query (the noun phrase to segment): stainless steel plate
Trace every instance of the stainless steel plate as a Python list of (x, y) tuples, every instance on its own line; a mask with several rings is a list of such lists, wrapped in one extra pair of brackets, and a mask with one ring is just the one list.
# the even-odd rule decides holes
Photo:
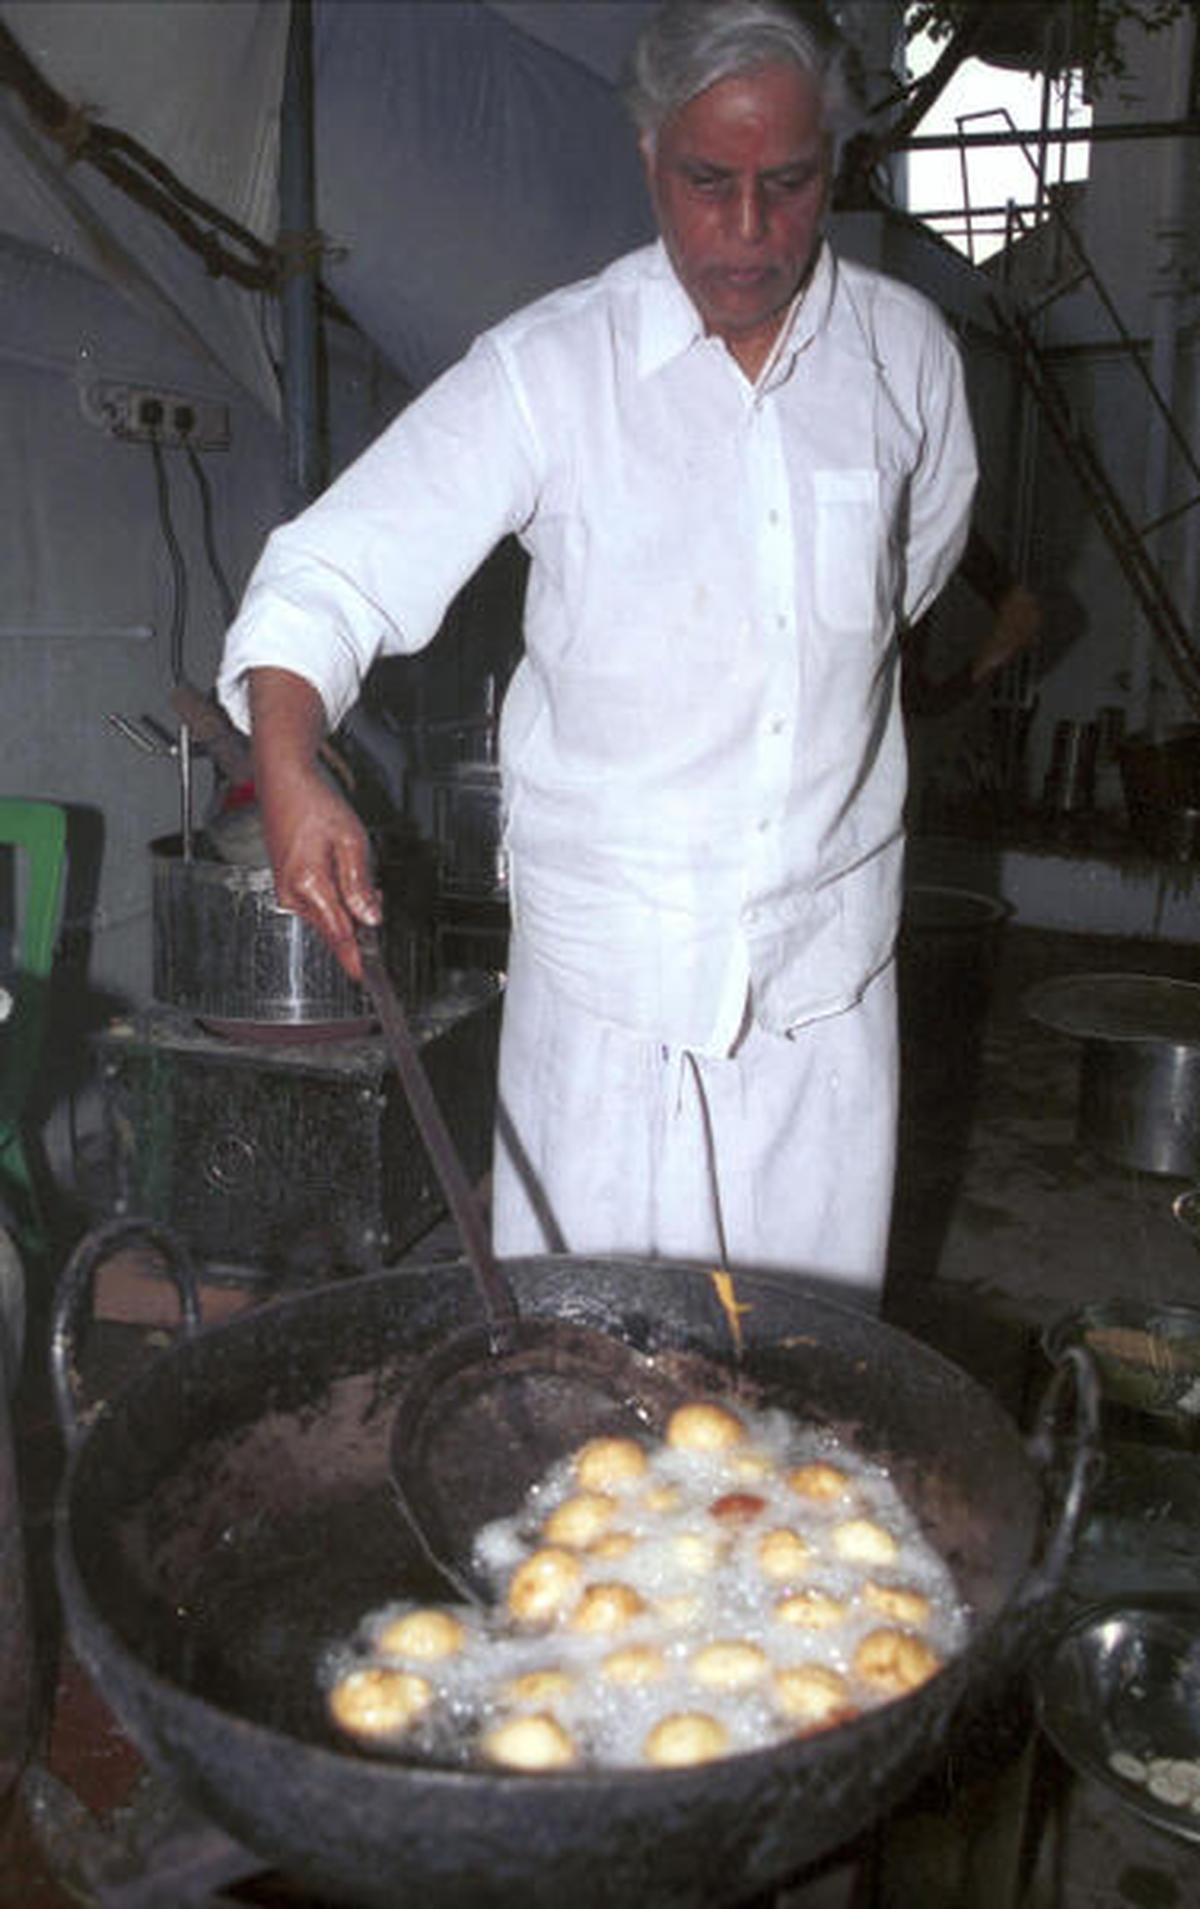
[[(1200, 1842), (1200, 1813), (1185, 1802), (1169, 1801), (1132, 1773), (1134, 1759), (1145, 1766), (1153, 1759), (1175, 1759), (1186, 1767), (1195, 1761), (1195, 1794), (1200, 1799), (1200, 1601), (1165, 1597), (1092, 1606), (1072, 1623), (1055, 1644), (1040, 1681), (1039, 1700), (1042, 1727), (1057, 1750), (1078, 1774), (1103, 1784), (1126, 1806), (1152, 1825), (1193, 1842)], [(1168, 1773), (1159, 1771), (1160, 1788)]]
[(1111, 973), (1087, 973), (1055, 977), (1034, 985), (1024, 996), (1023, 1006), (1031, 1018), (1054, 1031), (1089, 1041), (1151, 1043), (1192, 1049), (1200, 1045), (1200, 984), (1154, 975)]

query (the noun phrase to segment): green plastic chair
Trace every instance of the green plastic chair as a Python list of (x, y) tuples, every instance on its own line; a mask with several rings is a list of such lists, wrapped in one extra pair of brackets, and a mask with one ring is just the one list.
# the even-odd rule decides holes
[(0, 847), (14, 850), (13, 889), (13, 946), (0, 980), (12, 999), (11, 1009), (0, 1025), (0, 1195), (9, 1209), (8, 1223), (27, 1259), (43, 1259), (50, 1250), (49, 1229), (30, 1160), (31, 1144), (29, 1100), (41, 1065), (49, 1007), (50, 979), (62, 906), (66, 861), (66, 810), (56, 803), (35, 799), (0, 797)]

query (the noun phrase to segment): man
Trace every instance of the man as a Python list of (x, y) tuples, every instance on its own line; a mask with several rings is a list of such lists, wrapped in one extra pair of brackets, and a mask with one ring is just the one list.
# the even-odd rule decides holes
[(656, 13), (635, 53), (629, 96), (662, 240), (501, 323), (413, 405), (313, 508), (271, 537), (229, 638), (220, 686), (235, 717), (252, 716), (260, 800), (280, 901), (314, 920), (354, 973), (353, 924), (377, 915), (361, 828), (313, 769), (320, 737), (344, 716), (378, 653), (415, 650), (433, 635), (453, 594), (502, 534), (515, 532), (531, 556), (523, 655), (501, 723), (513, 921), (501, 1054), (492, 1224), (497, 1252), (633, 1253), (810, 1271), (871, 1306), (881, 1285), (894, 1169), (897, 1075), (893, 946), (898, 914), (905, 773), (894, 630), (922, 614), (953, 569), (964, 539), (976, 468), (957, 355), (943, 323), (916, 293), (833, 258), (821, 232), (846, 99), (840, 49), (822, 20), (781, 0), (680, 0)]

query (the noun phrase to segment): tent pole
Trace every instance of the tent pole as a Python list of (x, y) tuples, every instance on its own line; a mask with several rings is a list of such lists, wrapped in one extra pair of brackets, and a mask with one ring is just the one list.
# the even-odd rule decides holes
[(313, 77), (311, 0), (292, 0), (280, 132), (280, 218), (279, 249), (284, 261), (284, 277), (280, 296), (283, 352), (282, 378), (288, 515), (294, 514), (323, 489), (318, 313), (319, 244), (315, 224)]

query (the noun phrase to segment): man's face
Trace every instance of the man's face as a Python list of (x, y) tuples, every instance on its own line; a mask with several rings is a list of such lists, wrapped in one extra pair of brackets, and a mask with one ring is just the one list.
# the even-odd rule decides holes
[(808, 274), (818, 247), (829, 185), (831, 148), (815, 80), (792, 64), (781, 62), (718, 82), (683, 106), (660, 127), (656, 138), (643, 134), (641, 148), (660, 229), (673, 266), (710, 332), (722, 337), (748, 374), (754, 377), (766, 358), (790, 302)]

